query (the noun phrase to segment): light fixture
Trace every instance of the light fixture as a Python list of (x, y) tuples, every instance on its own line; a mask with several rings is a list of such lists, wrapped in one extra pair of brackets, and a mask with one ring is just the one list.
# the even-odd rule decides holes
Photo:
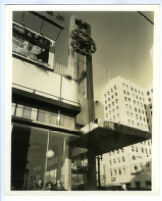
[(49, 149), (46, 153), (47, 158), (51, 158), (54, 157), (54, 151), (51, 149)]

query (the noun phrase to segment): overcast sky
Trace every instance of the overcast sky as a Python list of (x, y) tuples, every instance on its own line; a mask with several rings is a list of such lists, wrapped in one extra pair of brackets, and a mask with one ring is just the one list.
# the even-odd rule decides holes
[[(66, 21), (65, 28), (62, 32), (57, 42), (56, 47), (56, 62), (63, 64), (67, 66), (67, 52), (69, 19), (72, 14), (77, 16), (85, 21), (91, 25), (91, 33), (97, 47), (97, 50), (95, 54), (93, 54), (93, 68), (94, 90), (95, 99), (100, 100), (101, 92), (105, 85), (108, 80), (114, 78), (112, 77), (121, 76), (130, 80), (143, 87), (145, 87), (152, 82), (152, 62), (150, 54), (150, 49), (153, 43), (153, 25), (149, 22), (142, 16), (136, 12), (112, 12), (107, 12), (67, 12), (62, 13)], [(153, 21), (153, 12), (142, 12), (148, 17)], [(106, 73), (108, 68), (109, 75)]]

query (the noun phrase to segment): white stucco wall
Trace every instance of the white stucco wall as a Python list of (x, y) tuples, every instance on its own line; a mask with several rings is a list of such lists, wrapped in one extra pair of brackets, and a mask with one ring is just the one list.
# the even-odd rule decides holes
[[(40, 68), (35, 65), (29, 63), (13, 57), (12, 82), (16, 84), (36, 90), (53, 95), (59, 97), (60, 97), (60, 89), (61, 77), (60, 75), (55, 73), (48, 70), (44, 70)], [(62, 90), (61, 97), (75, 102), (78, 102), (77, 88), (77, 84), (74, 80), (69, 80), (63, 77), (62, 80)]]

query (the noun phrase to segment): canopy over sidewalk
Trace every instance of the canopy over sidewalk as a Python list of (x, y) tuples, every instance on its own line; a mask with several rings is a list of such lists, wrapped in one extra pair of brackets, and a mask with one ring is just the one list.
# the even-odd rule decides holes
[(83, 148), (92, 149), (95, 153), (97, 155), (123, 148), (123, 147), (135, 144), (146, 140), (151, 139), (151, 133), (134, 128), (126, 126), (111, 122), (105, 122), (101, 124), (96, 124), (90, 123), (88, 128), (92, 127), (92, 129), (91, 129), (80, 136), (74, 140), (69, 143), (73, 147), (79, 147)]

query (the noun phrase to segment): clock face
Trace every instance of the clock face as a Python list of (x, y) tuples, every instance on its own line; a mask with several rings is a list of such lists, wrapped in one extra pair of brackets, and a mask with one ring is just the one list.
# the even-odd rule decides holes
[(71, 34), (72, 41), (71, 44), (74, 50), (79, 53), (83, 55), (90, 55), (96, 52), (96, 46), (93, 40), (88, 34), (83, 31), (75, 29), (75, 30), (72, 31)]

